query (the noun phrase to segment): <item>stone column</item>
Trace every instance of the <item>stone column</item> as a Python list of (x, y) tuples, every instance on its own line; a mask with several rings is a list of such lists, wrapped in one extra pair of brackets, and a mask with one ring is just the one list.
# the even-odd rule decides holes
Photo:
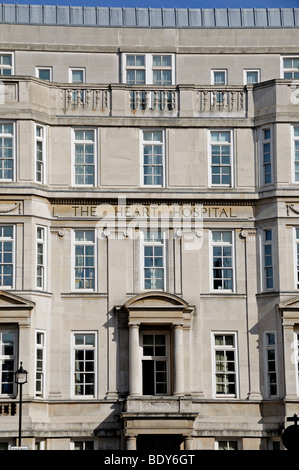
[(129, 324), (129, 394), (132, 396), (137, 395), (141, 395), (140, 359), (139, 354), (139, 325), (135, 324)]
[(174, 378), (173, 391), (173, 395), (184, 395), (184, 372), (183, 361), (184, 357), (183, 346), (183, 329), (182, 325), (174, 325)]
[(128, 436), (126, 439), (126, 450), (136, 450), (137, 447), (136, 442), (137, 441), (135, 436)]

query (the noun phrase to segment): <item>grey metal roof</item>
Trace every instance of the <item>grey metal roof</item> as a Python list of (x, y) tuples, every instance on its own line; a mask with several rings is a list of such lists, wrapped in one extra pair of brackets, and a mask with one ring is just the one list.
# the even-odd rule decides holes
[(8, 4), (2, 3), (0, 7), (0, 24), (23, 24), (73, 26), (116, 27), (173, 28), (286, 28), (299, 27), (299, 8), (261, 8), (217, 9), (202, 9), (150, 8), (136, 8), (86, 7), (42, 5), (28, 5)]

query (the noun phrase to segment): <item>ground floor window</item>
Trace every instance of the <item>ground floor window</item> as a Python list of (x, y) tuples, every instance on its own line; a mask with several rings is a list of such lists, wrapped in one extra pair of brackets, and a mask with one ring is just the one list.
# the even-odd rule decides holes
[(215, 443), (215, 449), (218, 450), (239, 450), (239, 441), (237, 440), (217, 440)]
[(9, 329), (0, 329), (0, 396), (10, 396), (14, 394), (14, 372), (16, 369), (16, 331)]

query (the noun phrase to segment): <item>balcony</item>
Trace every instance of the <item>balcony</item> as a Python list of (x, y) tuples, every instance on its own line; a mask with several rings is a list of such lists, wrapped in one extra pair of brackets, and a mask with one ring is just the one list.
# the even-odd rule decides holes
[(124, 118), (122, 117), (139, 118), (156, 117), (160, 118), (219, 119), (224, 118), (229, 119), (262, 118), (279, 114), (297, 116), (299, 101), (298, 84), (290, 80), (279, 79), (248, 86), (225, 86), (183, 85), (162, 86), (146, 85), (142, 86), (121, 84), (102, 85), (98, 84), (82, 84), (74, 86), (67, 84), (50, 83), (31, 77), (10, 76), (2, 78), (0, 82), (0, 106), (2, 118), (13, 119), (17, 112), (19, 118), (31, 116), (35, 119), (46, 120), (65, 117)]

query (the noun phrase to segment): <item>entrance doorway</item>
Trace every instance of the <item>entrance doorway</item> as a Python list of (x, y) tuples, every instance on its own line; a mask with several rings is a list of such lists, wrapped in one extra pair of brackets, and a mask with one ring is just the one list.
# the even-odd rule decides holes
[(144, 452), (148, 453), (151, 452), (155, 453), (163, 451), (163, 453), (170, 452), (176, 452), (180, 451), (181, 435), (167, 435), (161, 434), (163, 435), (151, 434), (145, 434), (137, 436), (137, 451)]

